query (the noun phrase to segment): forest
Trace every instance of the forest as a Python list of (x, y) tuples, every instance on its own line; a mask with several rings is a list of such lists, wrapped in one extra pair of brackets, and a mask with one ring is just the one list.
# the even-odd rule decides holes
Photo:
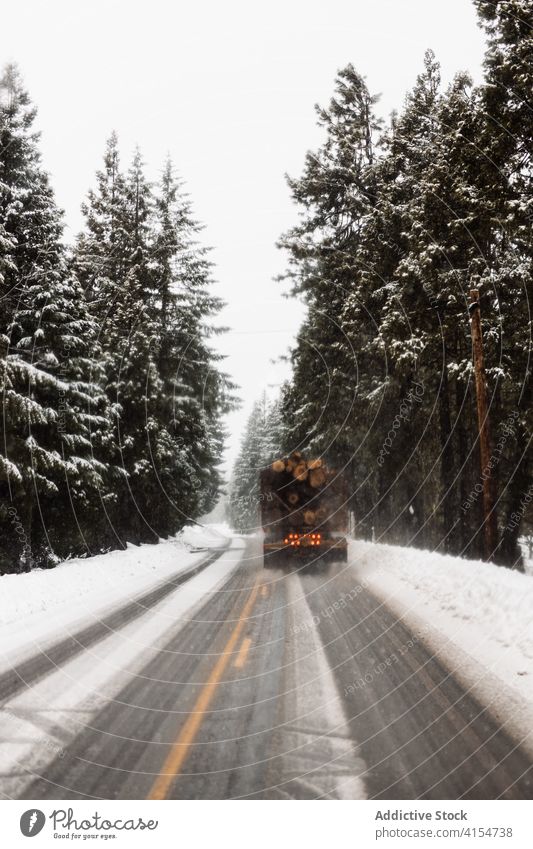
[[(280, 282), (306, 314), (290, 354), (291, 376), (273, 402), (264, 396), (254, 405), (229, 486), (229, 519), (240, 532), (257, 527), (257, 471), (278, 455), (297, 449), (321, 457), (347, 475), (357, 535), (472, 557), (483, 556), (483, 480), (490, 475), (499, 535), (491, 560), (521, 569), (520, 537), (533, 529), (531, 322), (532, 282), (532, 8), (526, 0), (474, 1), (487, 41), (483, 81), (476, 86), (464, 71), (443, 87), (438, 60), (429, 49), (417, 80), (401, 108), (385, 123), (378, 115), (378, 99), (352, 64), (338, 72), (330, 104), (316, 109), (324, 143), (306, 154), (302, 174), (287, 181), (299, 219), (278, 241), (288, 261)], [(225, 444), (224, 417), (238, 402), (214, 341), (221, 302), (213, 293), (213, 268), (190, 198), (171, 161), (163, 163), (157, 183), (150, 183), (140, 151), (123, 167), (117, 135), (110, 134), (94, 184), (81, 201), (85, 225), (72, 244), (65, 239), (63, 222), (40, 151), (35, 109), (17, 66), (7, 65), (0, 78), (0, 380), (2, 399), (0, 458), (0, 574), (56, 565), (61, 560), (168, 537), (213, 508), (224, 490), (221, 460)], [(471, 289), (479, 290), (492, 442), (489, 467), (481, 468), (469, 312)]]
[(207, 512), (218, 500), (222, 482), (219, 466), (225, 437), (221, 419), (234, 403), (233, 385), (223, 371), (212, 340), (218, 329), (213, 323), (222, 305), (212, 293), (212, 266), (207, 249), (199, 241), (201, 227), (194, 217), (192, 203), (170, 160), (163, 164), (157, 186), (149, 183), (140, 151), (124, 169), (115, 133), (107, 141), (102, 165), (83, 203), (84, 227), (72, 245), (65, 242), (63, 221), (39, 149), (39, 135), (35, 129), (36, 112), (16, 65), (7, 65), (0, 78), (0, 291), (2, 300), (0, 378), (3, 410), (0, 445), (0, 574), (53, 566), (62, 559), (125, 547), (127, 543), (154, 542), (177, 532), (187, 521)]
[[(369, 91), (363, 75), (350, 64), (339, 72), (330, 104), (316, 109), (324, 140), (319, 149), (306, 153), (302, 175), (287, 179), (299, 215), (298, 222), (278, 243), (287, 254), (287, 270), (281, 279), (306, 307), (306, 315), (290, 355), (293, 374), (274, 403), (254, 406), (230, 487), (229, 514), (235, 528), (257, 527), (256, 471), (276, 454), (298, 449), (322, 456), (348, 476), (357, 536), (473, 557), (482, 556), (483, 517), (481, 492), (484, 475), (491, 475), (499, 537), (490, 559), (521, 569), (520, 535), (533, 526), (532, 427), (532, 179), (533, 6), (523, 0), (496, 3), (474, 0), (487, 45), (483, 82), (477, 85), (462, 71), (444, 88), (437, 57), (429, 50), (413, 90), (386, 124), (376, 114), (378, 98)], [(479, 290), (492, 443), (489, 467), (481, 469), (469, 313), (469, 291)]]

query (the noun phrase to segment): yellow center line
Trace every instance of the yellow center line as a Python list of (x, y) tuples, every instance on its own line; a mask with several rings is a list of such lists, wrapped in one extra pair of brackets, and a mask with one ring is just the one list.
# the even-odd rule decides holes
[(252, 642), (251, 638), (245, 637), (243, 641), (240, 649), (236, 658), (234, 662), (234, 667), (239, 669), (243, 667), (246, 661), (247, 656)]
[(268, 597), (269, 591), (269, 589), (267, 585), (265, 584), (263, 584), (261, 588), (261, 594), (264, 598)]
[(170, 751), (159, 775), (155, 781), (147, 798), (152, 800), (159, 799), (164, 799), (173, 781), (180, 771), (199, 730), (208, 707), (244, 628), (255, 603), (260, 585), (260, 578), (258, 577), (229, 638), (198, 698)]

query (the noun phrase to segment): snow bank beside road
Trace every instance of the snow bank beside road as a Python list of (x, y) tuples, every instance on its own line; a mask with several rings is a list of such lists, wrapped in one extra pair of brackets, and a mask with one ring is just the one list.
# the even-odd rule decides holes
[(232, 532), (228, 525), (220, 524), (215, 524), (211, 525), (189, 525), (184, 528), (177, 537), (177, 541), (182, 543), (188, 550), (212, 548), (220, 546), (228, 538), (232, 536)]
[(75, 624), (97, 620), (114, 607), (127, 602), (175, 573), (192, 567), (206, 556), (207, 548), (224, 547), (228, 538), (216, 528), (191, 526), (186, 528), (174, 539), (151, 545), (129, 545), (127, 549), (61, 563), (52, 570), (37, 570), (19, 575), (0, 576), (0, 658), (9, 663), (20, 660), (20, 653), (32, 653), (45, 644), (71, 633)]
[[(356, 541), (350, 544), (350, 562), (356, 570), (358, 579), (391, 608), (413, 629), (424, 628), (424, 640), (454, 675), (478, 697), (516, 737), (523, 738), (533, 730), (533, 577), (490, 564), (407, 548)], [(533, 736), (529, 744), (533, 749)]]

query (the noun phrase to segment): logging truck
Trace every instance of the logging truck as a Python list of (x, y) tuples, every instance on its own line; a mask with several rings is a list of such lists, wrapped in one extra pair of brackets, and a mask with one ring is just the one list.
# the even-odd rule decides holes
[(261, 471), (260, 486), (261, 523), (264, 535), (263, 547), (265, 568), (286, 564), (292, 559), (319, 561), (338, 560), (347, 562), (348, 513), (346, 485), (343, 476), (326, 466), (322, 459), (307, 460), (298, 452), (293, 452), (290, 456), (276, 460), (268, 467)]

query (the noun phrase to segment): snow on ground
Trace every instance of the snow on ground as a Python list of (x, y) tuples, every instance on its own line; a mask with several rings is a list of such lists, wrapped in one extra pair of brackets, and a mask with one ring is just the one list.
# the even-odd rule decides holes
[[(350, 560), (361, 583), (386, 603), (416, 631), (453, 674), (484, 704), (490, 705), (492, 711), (514, 736), (521, 739), (533, 733), (533, 581), (531, 576), (479, 561), (474, 561), (413, 549), (353, 540), (350, 544)], [(533, 749), (533, 740), (530, 736), (529, 745)]]
[[(19, 798), (36, 776), (41, 774), (54, 758), (63, 756), (66, 746), (81, 732), (93, 723), (94, 716), (143, 670), (148, 660), (164, 647), (186, 623), (196, 616), (207, 596), (218, 591), (239, 564), (244, 553), (244, 543), (235, 541), (208, 569), (202, 571), (156, 605), (151, 613), (125, 625), (58, 667), (52, 672), (3, 704), (0, 737), (2, 769), (0, 773), (0, 797)], [(143, 555), (153, 546), (143, 546)], [(44, 717), (53, 717), (53, 721), (43, 721)]]
[(225, 544), (225, 541), (233, 535), (232, 531), (227, 524), (217, 524), (203, 525), (187, 525), (177, 536), (177, 541), (183, 544), (186, 549), (193, 550), (204, 549), (218, 547)]
[(204, 558), (208, 549), (225, 546), (230, 533), (223, 527), (187, 526), (176, 538), (151, 545), (128, 545), (127, 549), (89, 557), (65, 561), (51, 570), (36, 570), (20, 575), (5, 575), (0, 577), (0, 667), (6, 668), (24, 657), (72, 632), (75, 627), (95, 621), (114, 608), (133, 599), (146, 590), (180, 571), (190, 568)]

